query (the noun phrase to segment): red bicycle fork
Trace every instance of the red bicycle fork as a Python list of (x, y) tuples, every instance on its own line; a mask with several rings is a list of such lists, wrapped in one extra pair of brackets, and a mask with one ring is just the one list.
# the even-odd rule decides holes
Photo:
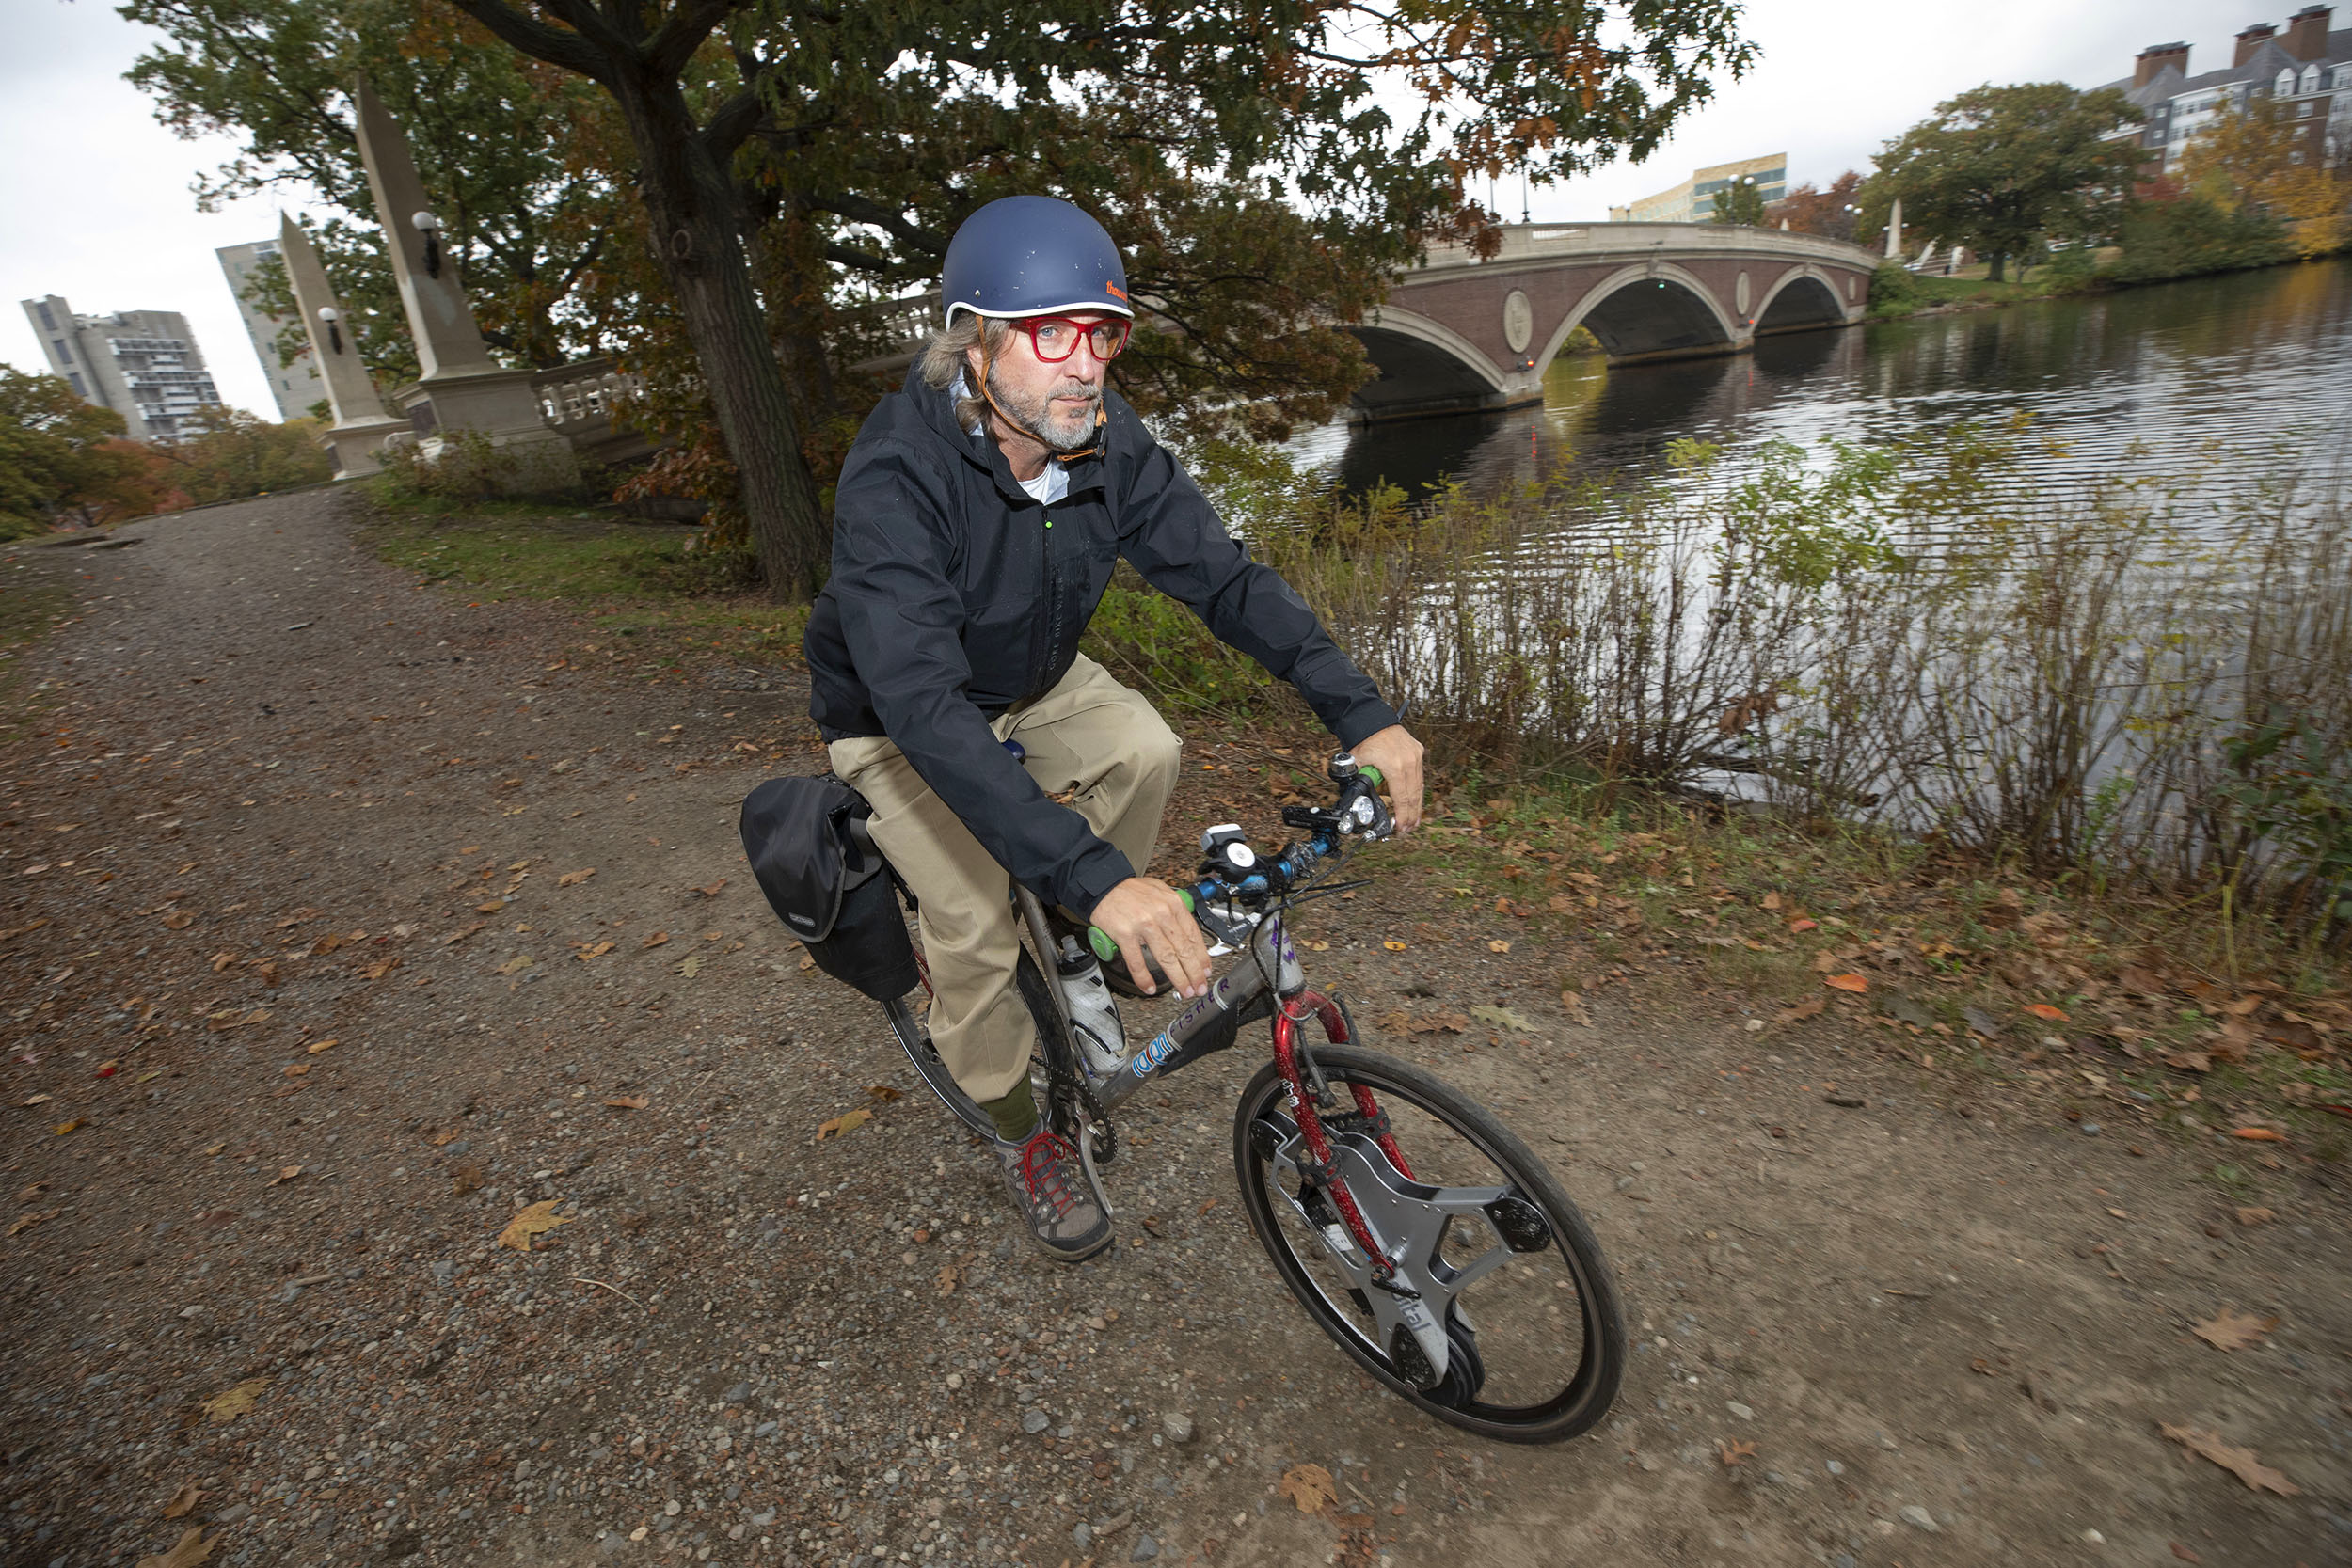
[[(1299, 1062), (1297, 1026), (1309, 1017), (1317, 1019), (1329, 1044), (1347, 1045), (1351, 1038), (1345, 1012), (1332, 1000), (1313, 990), (1303, 990), (1280, 1003), (1273, 1021), (1273, 1050), (1278, 1069), (1289, 1087), (1301, 1136), (1315, 1168), (1326, 1175), (1321, 1185), (1335, 1205), (1350, 1235), (1382, 1279), (1393, 1273), (1393, 1265), (1377, 1243), (1357, 1202), (1336, 1172), (1328, 1135), (1318, 1111), (1315, 1091), (1306, 1081)], [(1354, 1107), (1375, 1130), (1375, 1143), (1401, 1174), (1411, 1180), (1413, 1175), (1391, 1132), (1379, 1121), (1380, 1110), (1369, 1088), (1359, 1084), (1350, 1084)]]

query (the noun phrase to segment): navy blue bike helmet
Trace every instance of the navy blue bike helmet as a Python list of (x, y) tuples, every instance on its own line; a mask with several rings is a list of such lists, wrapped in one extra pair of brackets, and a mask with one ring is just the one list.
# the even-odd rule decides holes
[(945, 262), (942, 290), (947, 325), (952, 325), (959, 311), (967, 310), (985, 318), (1013, 318), (1084, 309), (1104, 311), (1133, 319), (1122, 262), (1112, 238), (1094, 218), (1069, 201), (1040, 196), (1014, 196), (991, 202), (968, 217), (953, 235)]

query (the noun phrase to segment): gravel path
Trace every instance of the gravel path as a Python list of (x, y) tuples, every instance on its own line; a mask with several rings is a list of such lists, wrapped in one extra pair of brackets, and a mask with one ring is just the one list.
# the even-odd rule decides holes
[[(262, 500), (125, 531), (135, 546), (0, 554), (0, 586), (62, 577), (79, 595), (75, 619), (12, 662), (27, 721), (0, 738), (0, 980), (14, 1227), (8, 1236), (3, 1555), (10, 1564), (129, 1564), (200, 1528), (215, 1563), (1130, 1562), (1475, 1564), (1626, 1562), (2341, 1561), (2352, 1547), (2352, 1289), (2341, 1200), (2293, 1159), (2255, 1174), (2276, 1223), (2242, 1227), (2204, 1175), (2214, 1150), (2078, 1130), (1820, 1035), (1754, 1037), (1724, 998), (1597, 1002), (1597, 1032), (1561, 1018), (1550, 976), (1464, 942), (1387, 954), (1380, 907), (1326, 905), (1331, 962), (1367, 996), (1508, 1002), (1538, 1025), (1518, 1043), (1418, 1041), (1412, 1050), (1534, 1133), (1613, 1250), (1643, 1342), (1617, 1419), (1586, 1441), (1532, 1453), (1461, 1441), (1371, 1387), (1291, 1305), (1234, 1213), (1225, 1121), (1257, 1047), (1195, 1068), (1180, 1098), (1122, 1114), (1121, 1244), (1098, 1263), (1064, 1270), (1018, 1243), (991, 1166), (921, 1092), (869, 1006), (801, 967), (741, 866), (734, 807), (756, 778), (821, 765), (799, 690), (737, 691), (642, 669), (556, 607), (466, 603), (383, 567), (355, 543), (345, 499), (323, 492)], [(2298, 1497), (2263, 1495), (2159, 1436), (2157, 1419), (2216, 1430), (2293, 1478)], [(1302, 1460), (1338, 1474), (1346, 1518), (1298, 1516), (1273, 1485)], [(2258, 1346), (2224, 1355), (2185, 1332), (2221, 1304), (2280, 1320)], [(563, 1222), (528, 1253), (498, 1243), (516, 1213), (551, 1201)], [(820, 1123), (858, 1108), (873, 1119), (819, 1142)]]

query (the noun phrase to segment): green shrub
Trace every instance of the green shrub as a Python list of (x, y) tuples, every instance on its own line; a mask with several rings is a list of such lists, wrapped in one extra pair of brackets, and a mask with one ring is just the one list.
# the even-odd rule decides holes
[(2116, 282), (2137, 283), (2274, 264), (2293, 258), (2294, 249), (2283, 225), (2249, 208), (2233, 213), (2201, 197), (2186, 196), (2169, 201), (2137, 201), (2127, 211), (2116, 236), (2122, 255), (2104, 272)]

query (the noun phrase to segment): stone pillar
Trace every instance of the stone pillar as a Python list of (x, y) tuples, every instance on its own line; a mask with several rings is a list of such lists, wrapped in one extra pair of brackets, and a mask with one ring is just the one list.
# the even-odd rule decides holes
[(501, 483), (516, 492), (569, 489), (580, 481), (578, 463), (568, 440), (546, 422), (529, 370), (502, 370), (490, 356), (457, 277), (454, 259), (436, 248), (413, 219), (433, 212), (408, 146), (396, 124), (362, 78), (352, 89), (358, 145), (421, 368), (419, 381), (396, 390), (393, 397), (408, 417), (421, 457), (437, 461), (469, 435), (485, 437), (504, 467)]
[(1897, 197), (1891, 204), (1885, 241), (1884, 260), (1899, 261), (1902, 256), (1902, 206), (1900, 198)]
[[(342, 315), (340, 304), (306, 231), (281, 214), (280, 251), (295, 303), (331, 411), (331, 424), (320, 441), (335, 459), (335, 478), (345, 480), (379, 470), (375, 453), (389, 434), (409, 428), (407, 421), (389, 416)], [(333, 324), (319, 315), (322, 309), (337, 312)]]

